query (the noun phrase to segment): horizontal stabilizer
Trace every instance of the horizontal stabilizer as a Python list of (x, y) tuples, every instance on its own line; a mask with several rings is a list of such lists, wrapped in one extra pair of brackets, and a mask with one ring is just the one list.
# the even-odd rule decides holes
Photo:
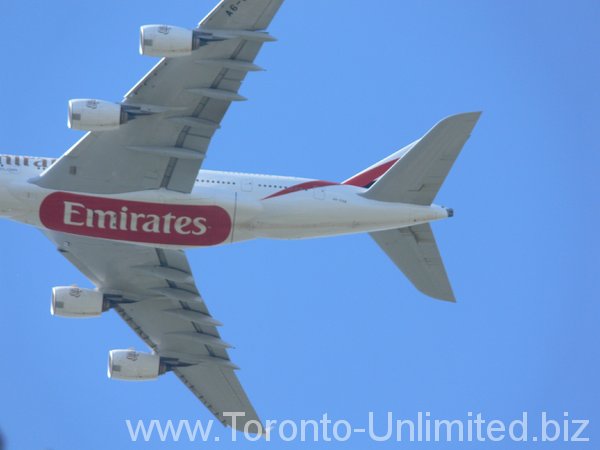
[(455, 298), (431, 228), (428, 223), (407, 228), (371, 233), (371, 236), (411, 282), (418, 289), (425, 294), (434, 298), (451, 302), (455, 302)]

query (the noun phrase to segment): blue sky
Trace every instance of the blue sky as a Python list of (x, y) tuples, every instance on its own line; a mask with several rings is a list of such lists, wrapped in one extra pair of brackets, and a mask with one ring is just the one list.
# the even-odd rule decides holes
[[(214, 316), (224, 322), (223, 338), (237, 345), (231, 356), (243, 370), (238, 374), (262, 418), (320, 418), (322, 414), (364, 425), (369, 411), (408, 419), (425, 410), (440, 418), (465, 418), (468, 412), (480, 412), (491, 418), (514, 420), (525, 411), (592, 420), (586, 434), (594, 441), (600, 438), (599, 294), (598, 187), (599, 150), (600, 4), (596, 1), (396, 1), (288, 0), (270, 30), (281, 40), (265, 47), (257, 62), (269, 71), (250, 75), (241, 92), (251, 101), (233, 106), (212, 145), (205, 168), (303, 176), (336, 181), (344, 179), (424, 134), (437, 120), (456, 112), (483, 110), (484, 114), (437, 200), (456, 209), (456, 218), (433, 226), (459, 301), (455, 306), (437, 302), (420, 295), (366, 235), (296, 242), (259, 241), (188, 253), (200, 287)], [(90, 285), (35, 229), (2, 220), (0, 274), (3, 302), (0, 331), (4, 361), (0, 375), (0, 427), (10, 449), (198, 448), (199, 444), (130, 443), (124, 419), (210, 419), (206, 410), (171, 374), (154, 383), (123, 384), (105, 378), (108, 349), (144, 345), (113, 312), (90, 322), (55, 319), (49, 315), (50, 288), (58, 284)], [(67, 100), (84, 97), (118, 100), (155, 62), (137, 54), (139, 25), (164, 22), (193, 27), (214, 5), (214, 0), (128, 1), (6, 1), (0, 20), (4, 38), (0, 91), (1, 153), (59, 156), (80, 136), (66, 127)], [(544, 444), (471, 444), (478, 448), (544, 447)], [(343, 445), (355, 449), (374, 445), (359, 435)], [(214, 448), (243, 448), (251, 444), (223, 441)], [(463, 448), (461, 443), (446, 443), (441, 448)]]

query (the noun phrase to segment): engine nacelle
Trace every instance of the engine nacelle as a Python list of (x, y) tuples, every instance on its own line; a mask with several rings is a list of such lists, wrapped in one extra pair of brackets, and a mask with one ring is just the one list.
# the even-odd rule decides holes
[(87, 131), (101, 131), (118, 129), (123, 124), (127, 122), (128, 116), (122, 105), (115, 103), (92, 99), (75, 99), (69, 101), (68, 116), (68, 126), (72, 129)]
[(188, 55), (201, 46), (201, 40), (197, 31), (183, 28), (165, 25), (146, 25), (141, 27), (140, 32), (140, 54), (147, 56), (162, 57), (175, 57)]
[(95, 290), (83, 289), (71, 286), (72, 287), (55, 287), (52, 289), (51, 314), (55, 316), (71, 318), (88, 318), (100, 316), (109, 306), (108, 302), (104, 300), (103, 293)]
[(155, 354), (145, 353), (141, 353), (131, 350), (113, 350), (109, 352), (108, 370), (107, 374), (109, 378), (127, 381), (149, 381), (157, 379), (160, 375), (166, 372), (166, 366), (162, 364), (159, 356)]

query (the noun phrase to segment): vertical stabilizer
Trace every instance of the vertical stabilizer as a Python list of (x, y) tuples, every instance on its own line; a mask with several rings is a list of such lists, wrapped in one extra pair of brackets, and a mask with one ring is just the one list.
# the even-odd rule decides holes
[(418, 141), (380, 178), (371, 187), (363, 196), (373, 200), (428, 205), (432, 204), (437, 194), (464, 145), (468, 139), (481, 114), (480, 112), (453, 115), (438, 123), (422, 138)]

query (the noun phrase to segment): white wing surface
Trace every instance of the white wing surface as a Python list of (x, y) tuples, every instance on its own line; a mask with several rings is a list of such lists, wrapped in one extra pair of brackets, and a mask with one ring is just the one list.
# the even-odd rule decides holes
[(211, 140), (232, 102), (246, 100), (238, 92), (248, 72), (259, 70), (254, 61), (263, 44), (274, 39), (260, 30), (266, 29), (284, 0), (223, 0), (200, 24), (199, 32), (209, 40), (216, 40), (200, 47), (188, 56), (163, 59), (126, 94), (123, 103), (136, 117), (115, 130), (88, 133), (35, 182), (40, 186), (49, 189), (100, 194), (110, 194), (162, 188), (186, 193), (191, 191)]
[(162, 358), (168, 361), (174, 372), (184, 383), (224, 425), (231, 426), (230, 419), (222, 413), (245, 413), (244, 418), (237, 418), (238, 427), (243, 427), (248, 420), (259, 420), (235, 373), (236, 367), (230, 360), (227, 349), (231, 346), (222, 340), (217, 328), (221, 324), (211, 316), (195, 284), (185, 253), (181, 251), (156, 249), (147, 247), (86, 238), (57, 232), (45, 232), (61, 253), (110, 298), (115, 310), (140, 337)]

